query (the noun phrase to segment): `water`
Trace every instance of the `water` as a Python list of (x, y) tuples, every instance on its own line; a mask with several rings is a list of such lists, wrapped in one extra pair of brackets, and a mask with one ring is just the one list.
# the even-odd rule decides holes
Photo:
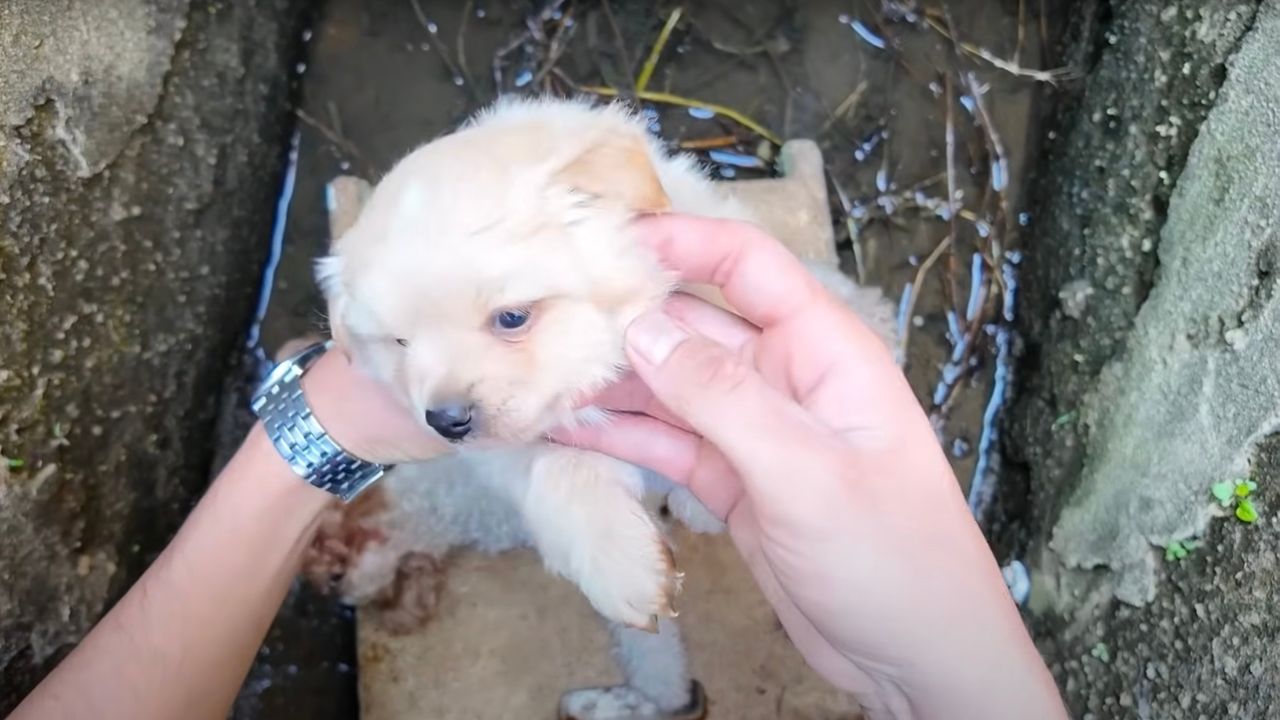
[(1000, 416), (1007, 402), (1013, 374), (1013, 331), (1011, 326), (1016, 318), (1018, 283), (1017, 268), (1023, 256), (1017, 250), (1008, 253), (1001, 272), (1006, 288), (1001, 313), (1004, 323), (994, 326), (996, 348), (995, 371), (991, 390), (982, 419), (982, 430), (978, 445), (977, 462), (969, 485), (968, 502), (972, 513), (979, 519), (984, 518), (995, 497), (997, 489), (999, 461), (998, 446)]
[(757, 156), (724, 150), (714, 149), (707, 152), (709, 159), (718, 164), (731, 166), (738, 168), (745, 168), (764, 169), (766, 166), (763, 160)]
[(858, 37), (868, 44), (877, 49), (884, 50), (888, 48), (888, 43), (885, 39), (874, 32), (865, 24), (861, 21), (856, 19), (850, 19), (848, 23)]
[(264, 378), (271, 364), (262, 343), (262, 327), (270, 305), (277, 270), (282, 256), (285, 233), (297, 179), (297, 171), (301, 139), (300, 131), (295, 131), (291, 137), (285, 174), (280, 194), (277, 199), (276, 208), (269, 244), (269, 253), (260, 284), (257, 307), (246, 338), (246, 349), (256, 364), (258, 379)]

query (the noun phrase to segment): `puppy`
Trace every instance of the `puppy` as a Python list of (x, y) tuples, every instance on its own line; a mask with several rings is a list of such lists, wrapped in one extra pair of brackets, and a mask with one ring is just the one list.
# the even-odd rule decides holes
[[(610, 625), (628, 686), (566, 694), (560, 712), (579, 717), (697, 717), (705, 702), (688, 672), (674, 617), (682, 580), (659, 522), (645, 505), (646, 487), (696, 532), (718, 532), (721, 524), (687, 492), (643, 470), (599, 454), (550, 444), (542, 439), (554, 426), (608, 421), (599, 409), (579, 405), (624, 372), (623, 331), (636, 316), (658, 305), (675, 288), (672, 277), (633, 236), (629, 223), (638, 214), (669, 211), (752, 221), (751, 215), (685, 157), (671, 155), (622, 106), (596, 107), (578, 101), (503, 100), (455, 132), (409, 153), (377, 185), (354, 224), (317, 263), (317, 277), (327, 299), (333, 338), (355, 363), (393, 389), (422, 423), (453, 443), (457, 452), (433, 462), (397, 467), (359, 503), (336, 512), (322, 531), (309, 564), (313, 574), (335, 579), (348, 601), (382, 607), (386, 625), (409, 630), (431, 613), (439, 586), (440, 562), (451, 547), (469, 545), (489, 552), (530, 545), (539, 552), (547, 569), (574, 582)], [(893, 310), (834, 271), (822, 279), (886, 326)]]

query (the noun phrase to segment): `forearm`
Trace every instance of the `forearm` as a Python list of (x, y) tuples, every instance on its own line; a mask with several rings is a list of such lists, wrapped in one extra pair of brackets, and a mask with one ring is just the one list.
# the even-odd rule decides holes
[(992, 636), (960, 657), (937, 663), (926, 662), (919, 668), (920, 674), (908, 681), (906, 687), (895, 688), (891, 696), (906, 700), (899, 708), (909, 708), (909, 712), (870, 717), (878, 720), (932, 720), (936, 718), (986, 720), (1001, 718), (1034, 718), (1046, 720), (1066, 720), (1067, 716), (1058, 690), (1042, 659), (1031, 645)]
[(899, 712), (870, 717), (898, 720), (931, 720), (935, 718), (986, 720), (1001, 718), (1036, 718), (1040, 720), (1066, 720), (1067, 716), (1057, 687), (1028, 632), (993, 563), (981, 561), (965, 563), (962, 558), (956, 564), (976, 576), (991, 575), (976, 583), (981, 589), (951, 593), (947, 610), (953, 613), (930, 633), (931, 637), (915, 655), (917, 663), (899, 678), (887, 696), (906, 701), (897, 705)]
[(220, 718), (224, 718), (299, 567), (300, 559), (329, 496), (299, 480), (279, 457), (257, 425), (236, 455), (211, 486), (172, 542), (137, 583), (18, 709), (13, 718)]

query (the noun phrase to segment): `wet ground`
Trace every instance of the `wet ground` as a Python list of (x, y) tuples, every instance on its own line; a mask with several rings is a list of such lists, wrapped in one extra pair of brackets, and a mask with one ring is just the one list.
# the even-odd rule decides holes
[[(635, 1), (553, 2), (390, 0), (329, 0), (309, 36), (310, 58), (297, 68), (302, 86), (296, 171), (282, 199), (278, 264), (274, 265), (259, 340), (269, 352), (290, 337), (323, 327), (320, 299), (309, 264), (328, 244), (324, 185), (336, 174), (351, 173), (374, 179), (405, 152), (453, 127), (500, 91), (629, 95), (672, 11), (680, 9), (639, 104), (665, 139), (700, 156), (724, 180), (771, 173), (772, 138), (808, 137), (819, 141), (827, 157), (835, 224), (846, 271), (866, 283), (880, 285), (899, 305), (907, 372), (923, 405), (931, 412), (962, 483), (979, 507), (995, 484), (998, 464), (990, 454), (1007, 369), (1002, 362), (1012, 340), (1005, 329), (1016, 275), (1021, 192), (1027, 158), (1034, 157), (1035, 115), (1046, 79), (1020, 67), (1046, 68), (1038, 1), (957, 0), (949, 8), (908, 2), (785, 2), (710, 0), (681, 5)], [(355, 667), (349, 615), (300, 589), (278, 622), (237, 710), (238, 717), (355, 717)]]

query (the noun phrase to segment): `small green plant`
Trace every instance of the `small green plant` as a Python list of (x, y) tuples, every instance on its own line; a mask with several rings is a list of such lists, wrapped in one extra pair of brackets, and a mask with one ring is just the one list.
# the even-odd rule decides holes
[(1193, 551), (1201, 545), (1200, 541), (1193, 539), (1186, 539), (1186, 540), (1170, 542), (1165, 548), (1165, 559), (1169, 562), (1174, 562), (1182, 560)]
[(1243, 523), (1253, 523), (1258, 519), (1257, 511), (1251, 496), (1258, 486), (1254, 480), (1247, 478), (1239, 478), (1231, 480), (1221, 481), (1211, 485), (1211, 494), (1223, 508), (1230, 508), (1234, 505), (1234, 514)]
[(1090, 649), (1090, 655), (1095, 658), (1104, 663), (1109, 663), (1111, 658), (1108, 646), (1102, 642), (1098, 642)]
[(1075, 410), (1072, 410), (1056, 418), (1052, 425), (1052, 428), (1056, 429), (1074, 422), (1077, 418), (1079, 413)]
[(20, 469), (25, 466), (25, 460), (18, 458), (5, 458), (8, 469), (13, 470)]

